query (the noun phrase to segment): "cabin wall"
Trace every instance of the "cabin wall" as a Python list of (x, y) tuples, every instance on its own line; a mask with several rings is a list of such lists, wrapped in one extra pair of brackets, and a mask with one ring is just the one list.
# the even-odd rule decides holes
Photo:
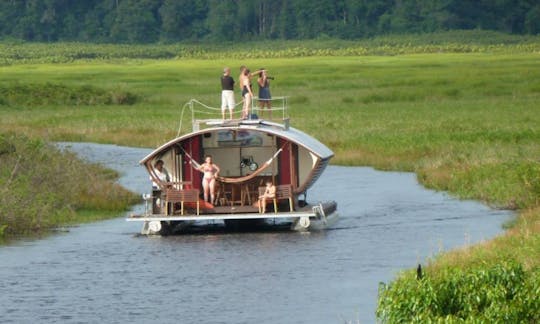
[(318, 160), (316, 156), (312, 154), (306, 148), (299, 147), (298, 152), (298, 177), (299, 187), (303, 186), (311, 175), (312, 171)]
[(313, 160), (313, 157), (308, 150), (302, 147), (298, 147), (298, 183), (301, 187), (306, 181), (311, 172), (316, 161)]
[(279, 154), (278, 159), (278, 167), (280, 171), (278, 178), (278, 184), (292, 184), (291, 178), (292, 170), (291, 166), (292, 144), (288, 141), (284, 139), (279, 138), (277, 142), (278, 147), (283, 148), (283, 151)]
[(204, 155), (211, 155), (213, 161), (220, 169), (220, 175), (227, 177), (236, 177), (241, 175), (240, 164), (240, 157), (241, 153), (239, 148), (204, 148)]
[[(220, 176), (233, 177), (244, 176), (254, 171), (249, 168), (249, 162), (255, 162), (259, 168), (260, 167), (273, 156), (275, 148), (273, 147), (250, 147), (246, 148), (205, 148), (204, 151), (205, 155), (211, 155), (214, 163), (220, 167)], [(277, 175), (278, 171), (277, 166), (277, 162), (274, 162), (265, 170), (260, 175)], [(245, 166), (241, 166), (242, 159), (246, 161)]]
[(274, 136), (257, 130), (237, 130), (223, 129), (221, 130), (216, 130), (203, 134), (202, 138), (203, 140), (202, 144), (204, 148), (215, 148), (222, 147), (220, 148), (233, 147), (254, 147), (275, 146), (275, 141)]
[[(253, 130), (234, 130), (224, 129), (203, 134), (202, 139), (203, 151), (204, 155), (211, 155), (213, 160), (221, 169), (220, 175), (227, 177), (237, 177), (247, 175), (254, 171), (249, 168), (249, 163), (254, 162), (260, 167), (273, 156), (276, 151), (275, 137), (259, 131)], [(260, 175), (276, 175), (278, 171), (277, 162), (275, 162)], [(245, 167), (241, 165), (244, 160)]]
[[(195, 170), (191, 163), (190, 159), (187, 155), (183, 154), (182, 157), (182, 181), (191, 182), (191, 188), (201, 189), (201, 185), (202, 175), (199, 171)], [(200, 141), (200, 136), (196, 136), (188, 139), (180, 144), (184, 151), (189, 153), (194, 160), (199, 163), (201, 162), (201, 157)]]

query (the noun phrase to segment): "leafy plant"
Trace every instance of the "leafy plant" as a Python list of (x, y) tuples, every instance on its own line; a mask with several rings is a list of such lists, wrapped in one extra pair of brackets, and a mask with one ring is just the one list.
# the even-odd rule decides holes
[(379, 304), (376, 316), (385, 323), (418, 323), (435, 322), (456, 323), (460, 322), (475, 323), (534, 323), (540, 320), (540, 301), (532, 296), (538, 291), (539, 272), (526, 272), (520, 264), (510, 261), (493, 265), (484, 265), (479, 268), (460, 269), (456, 268), (448, 268), (433, 274), (428, 272), (422, 279), (418, 279), (414, 272), (408, 272), (401, 275), (396, 281), (389, 285), (381, 284), (379, 291)]

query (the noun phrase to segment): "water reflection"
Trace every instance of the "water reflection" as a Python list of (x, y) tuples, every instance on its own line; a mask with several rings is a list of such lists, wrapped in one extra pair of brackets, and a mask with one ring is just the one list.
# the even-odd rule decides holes
[[(491, 210), (476, 202), (456, 200), (445, 194), (426, 190), (417, 184), (413, 173), (376, 172), (369, 168), (329, 167), (308, 195), (310, 201), (332, 199), (337, 201), (341, 219), (333, 229), (323, 232), (301, 233), (286, 231), (266, 231), (250, 233), (228, 233), (221, 230), (168, 237), (148, 237), (137, 235), (141, 224), (126, 222), (123, 217), (73, 228), (67, 233), (63, 233), (41, 240), (19, 242), (15, 245), (0, 247), (0, 313), (4, 322), (13, 323), (36, 322), (178, 323), (341, 323), (346, 321), (373, 323), (378, 282), (390, 280), (401, 269), (414, 267), (417, 263), (442, 250), (492, 237), (501, 231), (500, 224), (511, 215), (504, 211)], [(145, 170), (137, 164), (150, 150), (91, 144), (68, 144), (87, 159), (119, 169), (122, 173), (121, 184), (139, 193), (148, 192), (150, 185)], [(139, 205), (134, 208), (140, 212), (145, 206)]]

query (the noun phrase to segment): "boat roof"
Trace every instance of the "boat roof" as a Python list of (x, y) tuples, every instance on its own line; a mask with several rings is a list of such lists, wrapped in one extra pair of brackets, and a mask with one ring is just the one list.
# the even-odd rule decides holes
[(238, 130), (255, 130), (274, 135), (288, 140), (296, 144), (305, 148), (323, 160), (330, 159), (335, 154), (329, 148), (311, 136), (299, 130), (289, 126), (287, 121), (285, 124), (256, 119), (256, 120), (225, 121), (221, 120), (207, 121), (205, 122), (212, 127), (202, 129), (185, 134), (169, 141), (156, 149), (141, 160), (139, 164), (143, 164), (180, 142), (192, 137), (206, 133), (213, 132), (225, 129)]

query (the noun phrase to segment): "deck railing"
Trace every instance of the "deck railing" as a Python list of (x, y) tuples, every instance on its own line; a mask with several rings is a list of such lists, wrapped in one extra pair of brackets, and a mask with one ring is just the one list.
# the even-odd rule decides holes
[[(245, 121), (240, 118), (242, 112), (243, 100), (237, 103), (233, 112), (233, 120), (229, 119), (229, 113), (228, 108), (225, 112), (225, 119), (222, 118), (222, 111), (220, 107), (213, 107), (205, 104), (195, 99), (190, 99), (182, 108), (180, 121), (177, 136), (181, 134), (185, 122), (184, 118), (191, 118), (191, 131), (196, 131), (206, 126), (214, 126), (220, 124), (232, 124)], [(251, 107), (247, 121), (254, 121), (262, 119), (278, 123), (282, 123), (287, 128), (289, 123), (288, 101), (288, 97), (284, 96), (282, 97), (274, 97), (270, 99), (271, 105), (270, 109), (265, 106), (262, 110), (259, 103), (261, 101), (256, 97), (252, 98)], [(185, 116), (186, 112), (190, 115)]]
[[(251, 111), (250, 118), (255, 116), (261, 119), (261, 117), (268, 116), (266, 119), (274, 121), (273, 117), (274, 118), (278, 117), (277, 121), (278, 120), (284, 120), (289, 118), (288, 111), (288, 97), (274, 97), (271, 99), (265, 99), (261, 100), (257, 97), (253, 97), (251, 105)], [(262, 102), (270, 102), (271, 108), (266, 107), (261, 109), (259, 104)]]

